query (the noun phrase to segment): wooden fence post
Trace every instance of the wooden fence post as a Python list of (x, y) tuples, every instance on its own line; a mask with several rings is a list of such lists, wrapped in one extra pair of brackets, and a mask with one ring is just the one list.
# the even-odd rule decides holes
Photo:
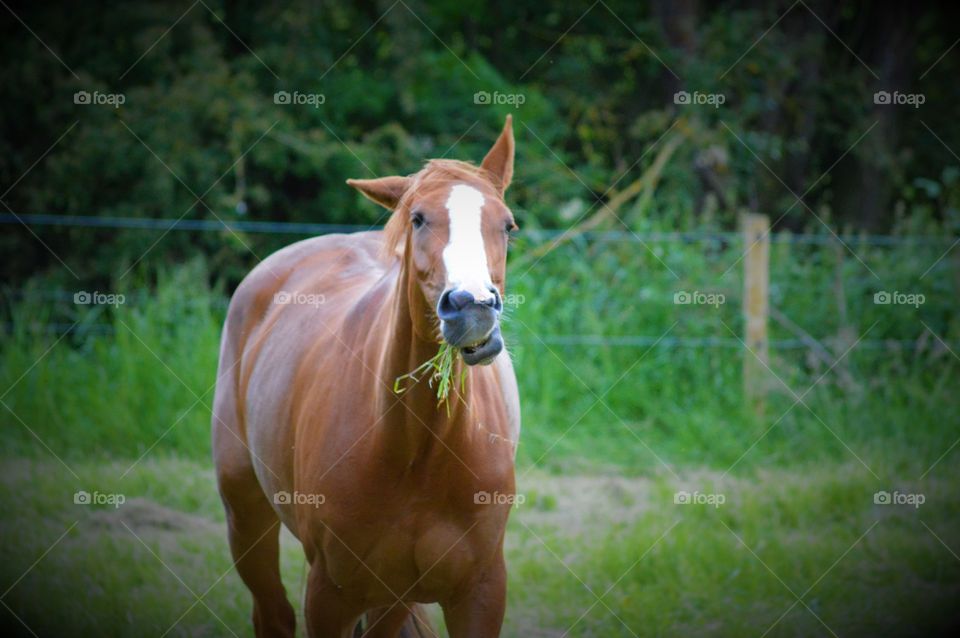
[(749, 213), (742, 216), (743, 236), (745, 248), (743, 306), (745, 325), (745, 342), (750, 351), (744, 353), (743, 379), (745, 396), (758, 416), (763, 417), (765, 406), (765, 396), (769, 379), (769, 353), (768, 330), (769, 302), (768, 298), (769, 282), (770, 222), (766, 215)]

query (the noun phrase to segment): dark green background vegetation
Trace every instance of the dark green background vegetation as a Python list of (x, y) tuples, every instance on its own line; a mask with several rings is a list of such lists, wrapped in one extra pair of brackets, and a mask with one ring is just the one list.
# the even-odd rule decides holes
[[(668, 132), (683, 141), (664, 169), (653, 199), (620, 211), (625, 224), (638, 231), (650, 217), (677, 228), (731, 228), (740, 209), (765, 212), (792, 231), (821, 226), (794, 195), (839, 229), (889, 232), (918, 217), (939, 220), (955, 231), (959, 187), (957, 161), (960, 56), (950, 52), (957, 15), (952, 3), (626, 2), (566, 3), (516, 2), (258, 2), (205, 0), (201, 2), (10, 2), (37, 37), (3, 11), (0, 129), (0, 183), (14, 187), (1, 198), (16, 213), (238, 220), (242, 219), (373, 224), (382, 213), (343, 185), (344, 178), (416, 171), (423, 159), (440, 155), (479, 160), (509, 111), (517, 118), (518, 170), (511, 198), (524, 229), (567, 227), (600, 198), (607, 202), (646, 170), (658, 154), (650, 147)], [(136, 261), (156, 239), (157, 233), (45, 229), (42, 238), (81, 278), (103, 284)], [(212, 271), (235, 282), (254, 261), (241, 240), (261, 256), (291, 238), (222, 234), (173, 233), (153, 248), (143, 269), (198, 253), (210, 255)], [(64, 276), (62, 267), (24, 228), (4, 228), (0, 277), (9, 284), (36, 273)], [(679, 90), (724, 94), (726, 102), (719, 108), (676, 106), (672, 96)], [(924, 94), (921, 108), (873, 104), (877, 90)], [(122, 107), (75, 105), (74, 92), (123, 93)], [(325, 95), (319, 108), (274, 104), (277, 90)], [(521, 107), (476, 105), (477, 91), (523, 95)], [(74, 127), (22, 181), (16, 181), (75, 122)]]

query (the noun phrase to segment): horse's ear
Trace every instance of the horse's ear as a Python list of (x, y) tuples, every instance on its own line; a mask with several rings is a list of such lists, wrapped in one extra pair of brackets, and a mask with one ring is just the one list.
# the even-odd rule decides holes
[(505, 192), (511, 183), (514, 163), (514, 150), (515, 146), (512, 128), (512, 115), (507, 115), (504, 127), (499, 137), (483, 160), (481, 166), (497, 180), (501, 193)]
[(403, 176), (390, 176), (373, 179), (347, 179), (346, 183), (359, 191), (370, 200), (390, 210), (394, 210), (399, 201), (410, 185), (410, 178)]

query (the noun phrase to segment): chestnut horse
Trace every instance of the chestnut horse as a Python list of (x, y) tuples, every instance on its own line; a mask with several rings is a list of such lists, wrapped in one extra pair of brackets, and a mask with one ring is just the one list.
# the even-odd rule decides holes
[[(231, 550), (237, 570), (253, 597), (253, 623), (257, 636), (294, 636), (295, 617), (282, 584), (278, 562), (280, 521), (301, 541), (309, 566), (304, 606), (309, 637), (433, 635), (419, 603), (440, 603), (450, 636), (488, 638), (499, 634), (505, 608), (504, 534), (514, 490), (514, 459), (520, 419), (516, 379), (500, 333), (508, 238), (515, 221), (503, 198), (513, 173), (514, 142), (510, 119), (480, 166), (454, 160), (431, 160), (416, 174), (347, 182), (367, 197), (393, 212), (384, 231), (312, 238), (286, 247), (264, 260), (241, 283), (231, 301), (223, 331), (213, 415), (213, 450), (219, 489), (226, 510)], [(407, 388), (398, 395), (393, 382), (435, 356), (444, 341), (456, 349), (455, 385), (445, 405), (438, 405), (437, 389), (425, 379), (407, 380)]]

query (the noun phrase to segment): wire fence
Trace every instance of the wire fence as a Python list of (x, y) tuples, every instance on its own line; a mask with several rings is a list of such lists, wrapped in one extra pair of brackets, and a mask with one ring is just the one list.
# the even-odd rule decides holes
[[(585, 335), (546, 335), (535, 338), (527, 338), (520, 336), (511, 340), (511, 344), (520, 344), (525, 346), (620, 347), (649, 349), (653, 348), (670, 350), (683, 348), (696, 349), (719, 349), (740, 350), (744, 348), (743, 340), (733, 337), (671, 337)], [(54, 336), (72, 335), (82, 337), (112, 336), (118, 333), (112, 323), (76, 323), (54, 322), (31, 324), (25, 326), (32, 332)], [(858, 341), (857, 347), (867, 350), (908, 351), (916, 348), (920, 344), (920, 339), (878, 339)], [(774, 339), (768, 344), (774, 350), (810, 350), (810, 342), (800, 339)], [(17, 326), (10, 322), (0, 322), (0, 332), (10, 334)]]
[[(350, 233), (381, 229), (379, 225), (342, 224), (240, 220), (180, 219), (78, 215), (0, 213), (0, 224), (21, 224), (30, 226), (91, 228), (120, 230), (127, 229), (204, 232), (240, 232), (256, 234), (318, 235), (336, 233)], [(960, 237), (923, 235), (881, 235), (860, 233), (842, 235), (806, 233), (775, 232), (770, 234), (770, 242), (775, 243), (830, 245), (842, 241), (849, 244), (880, 246), (917, 245), (951, 245), (960, 241)], [(613, 231), (588, 231), (581, 234), (583, 238), (610, 241), (680, 242), (710, 241), (739, 241), (743, 238), (739, 232), (708, 231), (698, 232), (657, 232), (617, 230)], [(520, 231), (519, 235), (536, 240), (554, 239), (569, 232), (563, 229), (529, 229)]]
[[(48, 227), (123, 230), (209, 232), (238, 232), (258, 234), (314, 236), (335, 233), (351, 233), (380, 229), (377, 225), (338, 224), (243, 220), (178, 219), (110, 216), (1, 213), (0, 223)], [(518, 344), (582, 347), (668, 348), (702, 348), (743, 349), (744, 342), (736, 337), (704, 337), (579, 334), (540, 335), (535, 339), (518, 338)], [(785, 244), (883, 246), (954, 246), (960, 238), (950, 236), (849, 234), (845, 235), (779, 232), (770, 232), (770, 243)], [(589, 241), (669, 243), (710, 242), (743, 243), (743, 233), (715, 231), (685, 232), (638, 232), (624, 231), (590, 231), (579, 234), (578, 238)], [(109, 336), (116, 332), (111, 323), (53, 322), (29, 322), (26, 326), (33, 332), (56, 335)], [(5, 290), (6, 298), (15, 300), (36, 299), (65, 304), (75, 302), (76, 291), (58, 290)], [(902, 351), (917, 348), (923, 339), (919, 338), (863, 340), (858, 346), (867, 349)], [(571, 232), (557, 229), (527, 229), (518, 235), (534, 242), (553, 240)], [(779, 350), (803, 350), (811, 348), (810, 339), (769, 339), (769, 347)], [(198, 300), (202, 304), (219, 312), (225, 311), (228, 301), (223, 299), (214, 301)], [(9, 321), (0, 323), (0, 333), (9, 334), (19, 327)], [(144, 290), (128, 296), (128, 302), (144, 299), (149, 293)]]

